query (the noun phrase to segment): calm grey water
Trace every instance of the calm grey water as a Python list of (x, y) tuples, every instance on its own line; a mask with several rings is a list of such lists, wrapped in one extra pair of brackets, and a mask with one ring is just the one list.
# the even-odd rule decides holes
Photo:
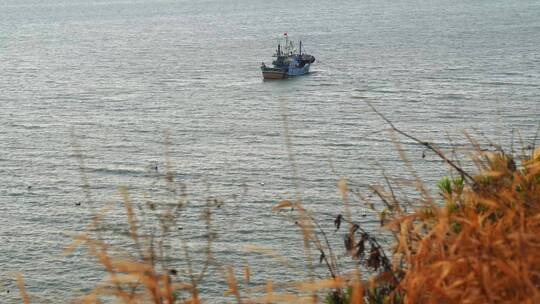
[[(223, 197), (224, 207), (213, 209), (214, 224), (218, 237), (214, 249), (217, 263), (211, 269), (213, 278), (204, 284), (205, 297), (218, 304), (224, 290), (220, 276), (220, 265), (252, 265), (256, 282), (297, 278), (306, 272), (300, 236), (292, 222), (271, 212), (271, 206), (281, 199), (295, 197), (295, 185), (285, 143), (284, 116), (288, 121), (301, 196), (307, 206), (315, 211), (335, 244), (341, 244), (341, 236), (331, 229), (331, 215), (341, 212), (342, 204), (335, 183), (343, 175), (359, 186), (382, 181), (381, 167), (391, 176), (409, 176), (381, 119), (366, 107), (367, 100), (405, 131), (448, 148), (451, 141), (458, 146), (467, 143), (462, 131), (468, 131), (484, 144), (488, 139), (509, 149), (522, 138), (529, 145), (540, 120), (540, 1), (262, 1), (258, 0), (156, 1), (70, 1), (0, 0), (0, 292), (1, 303), (19, 303), (13, 275), (23, 272), (30, 292), (56, 302), (82, 295), (105, 276), (83, 249), (65, 258), (60, 254), (77, 232), (83, 231), (93, 212), (111, 201), (114, 207), (106, 219), (113, 230), (126, 231), (118, 188), (126, 185), (138, 204), (147, 196), (158, 202), (173, 200), (163, 180), (167, 148), (179, 182), (186, 184), (191, 202), (179, 225), (191, 251), (197, 252), (204, 243), (204, 223), (199, 219), (206, 196)], [(295, 39), (302, 39), (307, 50), (318, 58), (311, 75), (286, 81), (262, 82), (259, 67), (261, 61), (268, 61), (278, 39), (285, 30)], [(422, 149), (401, 139), (417, 170), (429, 184), (445, 175), (443, 165), (428, 151), (422, 160)], [(291, 260), (297, 271), (288, 270), (269, 257), (247, 254), (242, 249), (247, 243), (273, 248)], [(81, 146), (93, 202), (86, 201), (74, 142)], [(179, 238), (171, 240), (171, 265), (182, 266)], [(357, 220), (375, 230), (376, 218), (370, 214)], [(167, 129), (172, 145), (164, 147)], [(203, 256), (193, 253), (195, 265)], [(355, 215), (360, 218), (361, 208), (357, 206)]]

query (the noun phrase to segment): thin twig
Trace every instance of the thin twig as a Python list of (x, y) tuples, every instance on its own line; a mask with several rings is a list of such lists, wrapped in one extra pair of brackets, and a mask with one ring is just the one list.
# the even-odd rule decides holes
[[(337, 259), (336, 259), (329, 241), (325, 232), (320, 225), (313, 217), (312, 215), (306, 213), (306, 214), (316, 226), (321, 234), (322, 234), (329, 252), (330, 254), (331, 261), (332, 266), (328, 262), (325, 254), (324, 257), (323, 257), (328, 267), (332, 277), (335, 278), (339, 275), (339, 271), (337, 265)], [(319, 249), (324, 253), (322, 246), (319, 245)]]
[[(515, 130), (516, 129), (512, 128), (511, 133), (511, 154), (513, 158), (515, 153), (514, 146), (514, 134)], [(540, 125), (539, 126), (540, 128)]]
[(390, 191), (392, 198), (393, 202), (392, 203), (393, 208), (391, 209), (397, 208), (401, 213), (401, 209), (400, 207), (396, 196), (393, 188), (387, 175), (386, 174), (385, 170), (379, 163), (380, 169), (381, 167), (383, 177), (385, 180)]
[(78, 142), (75, 133), (74, 128), (71, 131), (71, 138), (73, 151), (78, 163), (78, 167), (82, 183), (82, 186), (85, 198), (85, 203), (90, 204), (90, 208), (94, 207), (92, 203), (93, 201), (92, 196), (91, 189), (88, 177), (86, 173), (86, 167), (84, 159), (84, 155), (83, 155), (81, 146)]
[(457, 150), (456, 145), (453, 141), (448, 131), (445, 132), (448, 142), (450, 143), (451, 149), (451, 153), (453, 160), (458, 166), (462, 167), (462, 165), (458, 157), (456, 152)]
[(536, 147), (536, 143), (538, 136), (540, 132), (540, 123), (539, 123), (537, 128), (532, 142), (531, 153), (531, 158), (533, 155), (534, 151)]
[(464, 170), (459, 166), (445, 156), (437, 147), (430, 143), (421, 140), (399, 129), (387, 118), (374, 107), (370, 102), (366, 101), (369, 107), (378, 115), (396, 132), (424, 146), (434, 152), (442, 159), (463, 176), (467, 178), (471, 184), (476, 185), (476, 180)]

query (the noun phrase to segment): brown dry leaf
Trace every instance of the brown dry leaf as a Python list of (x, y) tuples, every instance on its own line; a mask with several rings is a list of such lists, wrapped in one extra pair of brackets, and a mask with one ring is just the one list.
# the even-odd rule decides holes
[(297, 284), (297, 288), (298, 290), (307, 291), (316, 291), (324, 289), (327, 289), (342, 288), (346, 286), (346, 281), (340, 278), (335, 278), (337, 279), (318, 280), (320, 281), (310, 282), (304, 282)]
[(285, 208), (291, 208), (295, 205), (290, 201), (288, 200), (284, 200), (282, 201), (276, 205), (277, 206), (272, 207), (273, 212), (274, 211)]
[(494, 170), (487, 170), (489, 171), (484, 171), (482, 172), (482, 176), (486, 177), (490, 177), (495, 178), (505, 175), (505, 172)]
[(352, 294), (350, 304), (364, 304), (364, 292), (363, 285), (359, 282), (354, 282), (352, 285)]
[(338, 182), (338, 188), (344, 199), (346, 199), (348, 195), (348, 186), (347, 181), (345, 178), (341, 178)]
[(162, 275), (161, 277), (161, 281), (162, 281), (164, 286), (160, 289), (160, 293), (167, 299), (166, 303), (171, 304), (173, 304), (175, 300), (174, 301), (174, 297), (173, 290), (171, 284), (171, 280), (169, 276), (167, 275)]
[(28, 294), (27, 294), (24, 281), (22, 274), (17, 274), (17, 285), (18, 285), (21, 296), (22, 299), (24, 304), (28, 304), (30, 303)]
[(75, 238), (71, 244), (65, 249), (64, 250), (62, 254), (64, 256), (70, 255), (77, 247), (84, 243), (89, 239), (86, 233), (82, 233), (76, 237)]
[(187, 304), (199, 304), (201, 303), (199, 299), (197, 298), (190, 298), (192, 299), (188, 299), (184, 302)]
[(540, 162), (538, 162), (527, 166), (527, 168), (529, 176), (533, 176), (538, 174), (539, 172), (540, 174)]
[(272, 293), (274, 294), (269, 294), (264, 296), (251, 299), (250, 300), (254, 303), (296, 303), (301, 304), (305, 303), (314, 304), (313, 298), (311, 297), (303, 297), (295, 295), (289, 294), (278, 294)]
[(148, 273), (153, 271), (154, 270), (152, 266), (144, 263), (134, 261), (126, 260), (115, 260), (114, 265), (118, 272), (133, 273)]
[(128, 191), (126, 187), (121, 187), (120, 190), (121, 196), (122, 194), (123, 201), (126, 211), (130, 228), (130, 233), (131, 237), (138, 247), (139, 243), (137, 231), (138, 227), (137, 220), (129, 195)]
[(189, 283), (174, 283), (171, 285), (174, 290), (191, 290), (193, 289), (193, 285)]
[(85, 296), (81, 299), (79, 303), (87, 304), (91, 304), (100, 303), (98, 299), (98, 295), (96, 293), (92, 292), (91, 294)]
[(244, 280), (247, 285), (250, 281), (251, 275), (251, 271), (249, 266), (246, 262), (246, 265), (244, 267)]
[(271, 295), (273, 292), (273, 285), (272, 281), (267, 281), (266, 288), (267, 295)]
[(234, 273), (234, 269), (230, 266), (228, 267), (227, 268), (227, 275), (226, 279), (229, 287), (229, 291), (226, 292), (226, 296), (227, 294), (231, 294), (235, 296), (237, 300), (238, 303), (242, 303), (241, 298), (238, 287), (236, 278)]
[(269, 256), (274, 258), (275, 259), (283, 265), (289, 268), (291, 268), (291, 266), (287, 259), (281, 255), (276, 252), (275, 250), (260, 246), (254, 245), (247, 245), (244, 247), (244, 251), (249, 252), (257, 253)]
[(116, 284), (116, 283), (121, 284), (133, 283), (137, 283), (139, 279), (139, 276), (134, 274), (116, 274), (107, 279), (110, 282)]

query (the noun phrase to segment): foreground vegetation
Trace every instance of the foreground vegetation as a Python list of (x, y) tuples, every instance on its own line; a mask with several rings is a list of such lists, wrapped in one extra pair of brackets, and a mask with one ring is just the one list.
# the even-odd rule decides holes
[[(273, 209), (277, 212), (292, 212), (302, 234), (306, 263), (311, 270), (318, 261), (328, 269), (328, 278), (322, 279), (314, 277), (299, 278), (298, 282), (271, 282), (255, 288), (246, 286), (254, 275), (247, 264), (242, 270), (223, 266), (223, 276), (227, 283), (223, 291), (233, 302), (242, 303), (532, 303), (540, 303), (540, 148), (516, 157), (498, 148), (490, 152), (482, 151), (476, 142), (470, 141), (474, 151), (472, 159), (477, 168), (473, 174), (460, 167), (457, 160), (450, 160), (436, 147), (428, 143), (417, 141), (441, 157), (450, 168), (449, 175), (438, 183), (440, 197), (432, 197), (426, 186), (417, 180), (416, 186), (421, 195), (414, 204), (397, 197), (390, 183), (383, 189), (374, 187), (379, 202), (372, 202), (360, 193), (351, 190), (346, 179), (339, 180), (338, 187), (343, 197), (344, 213), (335, 215), (335, 228), (346, 232), (344, 246), (355, 267), (344, 271), (337, 268), (338, 261), (326, 234), (312, 213), (306, 210), (299, 198), (278, 202)], [(174, 204), (167, 204), (155, 218), (160, 228), (159, 233), (149, 234), (142, 224), (141, 218), (144, 214), (138, 213), (127, 190), (122, 188), (121, 193), (126, 214), (133, 252), (120, 252), (101, 238), (101, 223), (107, 212), (107, 207), (97, 213), (85, 232), (76, 237), (72, 245), (66, 249), (66, 255), (83, 245), (108, 273), (107, 278), (86, 296), (72, 301), (79, 303), (96, 303), (116, 301), (122, 303), (206, 303), (200, 291), (209, 266), (215, 261), (212, 252), (213, 235), (211, 206), (220, 202), (216, 199), (209, 199), (202, 215), (207, 228), (206, 262), (197, 268), (190, 264), (189, 250), (185, 244), (183, 254), (189, 265), (183, 271), (166, 266), (163, 257), (163, 242), (178, 219), (178, 211), (185, 207), (185, 195), (180, 190)], [(381, 216), (381, 223), (395, 240), (391, 247), (382, 246), (377, 236), (371, 234), (355, 222), (350, 206), (353, 199), (360, 200)], [(28, 304), (32, 298), (26, 293), (22, 276), (18, 280), (23, 302)], [(173, 173), (168, 172), (164, 178), (171, 187), (174, 183)], [(266, 249), (253, 246), (252, 251), (270, 254)], [(396, 132), (416, 140), (392, 126)], [(157, 208), (151, 204), (147, 204), (147, 209)]]

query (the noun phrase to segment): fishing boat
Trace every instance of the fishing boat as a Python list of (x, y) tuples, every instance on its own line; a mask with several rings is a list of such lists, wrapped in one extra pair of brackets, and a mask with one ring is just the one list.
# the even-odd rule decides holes
[(285, 42), (283, 46), (279, 43), (276, 51), (272, 56), (276, 58), (272, 63), (272, 67), (268, 67), (264, 62), (261, 65), (262, 74), (264, 79), (282, 79), (293, 76), (303, 75), (309, 73), (310, 65), (315, 61), (315, 57), (306, 53), (303, 49), (302, 42), (299, 40), (299, 48), (295, 48), (294, 43), (290, 41), (287, 33), (284, 33), (284, 38)]

